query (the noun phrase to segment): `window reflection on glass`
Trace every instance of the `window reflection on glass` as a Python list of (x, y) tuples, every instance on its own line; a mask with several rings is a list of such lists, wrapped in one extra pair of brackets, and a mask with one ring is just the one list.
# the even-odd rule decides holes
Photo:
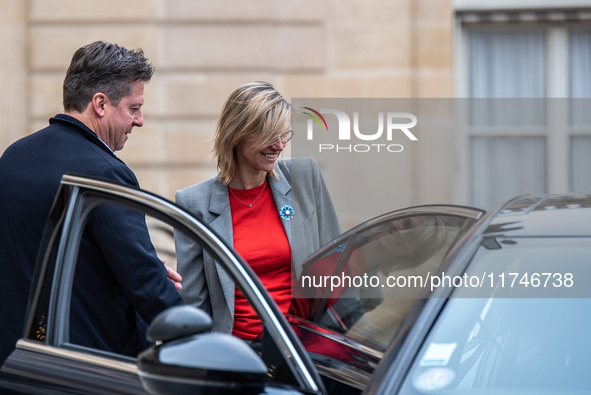
[[(466, 298), (466, 288), (457, 288), (448, 301), (418, 353), (400, 393), (405, 394), (453, 394), (482, 393), (493, 394), (586, 393), (589, 389), (587, 374), (591, 361), (591, 338), (588, 334), (591, 318), (586, 312), (591, 308), (591, 298), (573, 297), (557, 297), (559, 287), (535, 287), (544, 293), (532, 298), (534, 286), (523, 286), (529, 291), (521, 297), (504, 297), (501, 288), (491, 289), (482, 298)], [(545, 238), (518, 238), (494, 244), (487, 238), (475, 255), (466, 273), (472, 275), (482, 270), (507, 272), (533, 273), (532, 268), (542, 273), (579, 268), (583, 268), (576, 278), (588, 268), (589, 244), (585, 238)], [(507, 282), (504, 290), (510, 290)]]
[(589, 316), (580, 313), (591, 309), (591, 299), (524, 299), (487, 298), (477, 299), (460, 299), (452, 299), (445, 311), (445, 315), (425, 344), (401, 393), (440, 393), (436, 390), (446, 390), (445, 394), (462, 393), (471, 390), (487, 388), (492, 393), (508, 393), (502, 391), (517, 391), (512, 393), (532, 393), (538, 389), (557, 393), (564, 390), (589, 390), (585, 372), (591, 362), (591, 341), (585, 331), (591, 323)]

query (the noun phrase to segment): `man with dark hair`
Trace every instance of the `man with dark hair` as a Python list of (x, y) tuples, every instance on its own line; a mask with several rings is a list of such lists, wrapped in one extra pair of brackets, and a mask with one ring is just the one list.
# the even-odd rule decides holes
[[(105, 178), (133, 186), (139, 186), (134, 173), (113, 153), (123, 148), (134, 126), (143, 126), (144, 84), (151, 79), (154, 69), (141, 50), (129, 50), (114, 44), (98, 41), (76, 50), (67, 72), (63, 87), (64, 114), (59, 114), (49, 120), (49, 126), (12, 144), (0, 158), (0, 363), (7, 358), (22, 334), (29, 290), (34, 267), (44, 227), (63, 174), (72, 172)], [(158, 258), (151, 242), (143, 214), (105, 206), (92, 215), (84, 233), (75, 276), (70, 318), (70, 342), (123, 354), (135, 356), (147, 346), (144, 335), (145, 326), (160, 312), (168, 307), (184, 303), (178, 292), (180, 276), (171, 269), (167, 269)]]

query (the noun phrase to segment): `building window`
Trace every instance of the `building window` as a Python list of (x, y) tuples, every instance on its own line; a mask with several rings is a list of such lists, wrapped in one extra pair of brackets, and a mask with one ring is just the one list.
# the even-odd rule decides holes
[(465, 116), (460, 117), (461, 165), (459, 201), (489, 209), (513, 196), (526, 193), (532, 194), (591, 191), (591, 178), (584, 175), (591, 163), (591, 21), (586, 20), (588, 13), (569, 11), (538, 11), (534, 12), (474, 13), (457, 12), (458, 39), (457, 43), (458, 83), (457, 96), (471, 99)]

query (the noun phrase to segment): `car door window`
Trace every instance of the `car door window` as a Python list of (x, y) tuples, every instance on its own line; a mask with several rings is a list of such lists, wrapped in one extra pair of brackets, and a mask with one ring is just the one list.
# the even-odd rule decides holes
[[(148, 289), (160, 282), (151, 280), (158, 272), (153, 263), (156, 252), (146, 225), (146, 216), (143, 212), (116, 204), (102, 202), (94, 207), (90, 207), (84, 219), (84, 226), (77, 255), (70, 302), (69, 317), (69, 343), (83, 346), (98, 350), (103, 350), (135, 358), (138, 354), (151, 345), (146, 339), (146, 322), (158, 312), (152, 307), (160, 296), (159, 289)], [(147, 301), (150, 294), (153, 299)]]
[[(164, 222), (159, 219), (141, 212), (137, 212), (145, 221), (152, 242), (157, 255), (171, 268), (176, 269), (176, 254), (174, 242), (174, 232), (182, 233), (185, 239), (189, 239), (203, 246), (203, 241), (186, 231), (177, 227), (173, 224)], [(271, 380), (297, 387), (297, 381), (289, 368), (283, 355), (269, 334), (268, 330), (264, 330), (258, 338), (250, 344), (259, 354), (268, 367), (268, 375)], [(77, 294), (76, 282), (78, 277), (75, 277), (72, 298), (71, 322), (76, 319), (76, 306), (81, 303), (82, 315), (83, 319), (89, 320), (88, 310), (93, 308), (92, 304), (104, 302), (97, 299), (89, 300), (85, 296), (89, 290), (86, 286), (82, 294)], [(111, 327), (110, 320), (101, 320), (101, 317), (95, 317), (98, 321), (92, 322), (84, 331), (83, 336), (73, 332), (73, 325), (71, 323), (70, 338), (70, 342), (88, 347), (89, 345), (75, 339), (88, 339), (88, 332), (100, 330), (109, 331)], [(138, 340), (145, 340), (145, 333), (140, 331), (137, 335), (140, 339), (132, 339), (130, 343), (121, 354), (126, 354), (128, 348), (135, 350), (142, 345)], [(77, 267), (85, 265), (89, 254), (79, 251)], [(107, 205), (95, 208), (96, 211), (113, 210), (121, 209), (112, 205)], [(134, 356), (153, 344), (145, 342), (143, 349), (133, 353)], [(91, 344), (91, 348), (100, 349), (102, 344)], [(139, 313), (135, 312), (134, 320), (141, 321)], [(92, 212), (86, 227), (92, 226)], [(95, 250), (91, 248), (91, 255), (98, 254)], [(252, 301), (247, 301), (255, 311)]]
[[(311, 311), (307, 312), (307, 318), (312, 320), (321, 327), (337, 332), (376, 350), (384, 349), (409, 313), (417, 300), (427, 297), (430, 291), (429, 277), (440, 271), (443, 258), (460, 234), (474, 222), (474, 218), (441, 214), (400, 215), (375, 223), (354, 233), (311, 261), (307, 263), (299, 283), (301, 292), (308, 301)], [(293, 313), (298, 315), (301, 309)]]

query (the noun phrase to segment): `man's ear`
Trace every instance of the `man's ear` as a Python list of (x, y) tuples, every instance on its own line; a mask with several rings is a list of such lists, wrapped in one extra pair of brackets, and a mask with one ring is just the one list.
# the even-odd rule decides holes
[(108, 99), (105, 94), (98, 92), (99, 93), (95, 93), (92, 99), (92, 103), (93, 109), (97, 116), (102, 118), (105, 114), (105, 107), (108, 101)]

